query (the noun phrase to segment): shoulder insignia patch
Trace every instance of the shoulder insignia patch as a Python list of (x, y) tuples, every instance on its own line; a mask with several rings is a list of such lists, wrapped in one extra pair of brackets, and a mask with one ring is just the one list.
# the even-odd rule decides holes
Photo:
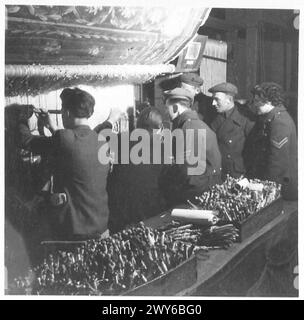
[(277, 148), (280, 149), (288, 142), (288, 137), (283, 138), (281, 141), (278, 142), (272, 139), (271, 140), (272, 145)]

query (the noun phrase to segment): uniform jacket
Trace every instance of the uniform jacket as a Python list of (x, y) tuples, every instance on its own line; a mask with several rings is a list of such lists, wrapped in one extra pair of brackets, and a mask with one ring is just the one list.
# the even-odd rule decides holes
[(288, 189), (297, 193), (297, 137), (295, 125), (293, 121), (284, 106), (275, 107), (275, 108), (267, 114), (259, 116), (258, 120), (250, 135), (250, 144), (247, 152), (248, 156), (249, 169), (248, 173), (250, 177), (254, 177), (274, 181), (281, 184)]
[[(194, 196), (199, 195), (213, 185), (221, 182), (221, 157), (215, 133), (202, 121), (198, 117), (197, 113), (189, 110), (178, 116), (173, 122), (172, 130), (179, 129), (183, 130), (185, 136), (187, 129), (193, 129), (194, 135), (193, 144), (189, 144), (193, 149), (195, 155), (197, 155), (198, 145), (205, 146), (204, 151), (206, 156), (205, 159), (205, 171), (199, 175), (190, 175), (188, 169), (190, 169), (197, 166), (197, 164), (193, 165), (187, 162), (187, 159), (184, 159), (184, 164), (175, 164), (171, 166), (166, 166), (161, 177), (161, 187), (165, 194), (166, 199), (171, 206), (184, 202), (188, 199), (192, 199)], [(198, 129), (205, 129), (206, 135), (201, 142), (197, 140)], [(175, 147), (173, 143), (173, 153), (176, 163), (178, 159), (174, 153)], [(185, 153), (184, 156), (190, 151), (188, 146), (188, 150), (185, 149)]]
[(243, 155), (245, 144), (247, 138), (255, 123), (249, 119), (242, 111), (240, 106), (236, 105), (228, 116), (224, 113), (219, 113), (211, 125), (211, 129), (216, 133), (220, 150), (222, 157), (222, 169), (223, 179), (228, 174), (236, 178), (246, 173)]
[(36, 136), (32, 136), (26, 123), (20, 123), (19, 128), (19, 132), (22, 146), (36, 153), (43, 154), (52, 158), (52, 168), (54, 179), (53, 193), (65, 193), (67, 196), (67, 202), (63, 206), (57, 207), (49, 207), (48, 217), (51, 229), (50, 237), (53, 239), (60, 239), (69, 240), (90, 238), (102, 233), (107, 229), (108, 218), (107, 195), (105, 189), (108, 170), (108, 166), (101, 164), (98, 160), (98, 152), (100, 145), (96, 132), (91, 130), (89, 126), (83, 125), (78, 126), (73, 129), (68, 129), (58, 130), (52, 137)]

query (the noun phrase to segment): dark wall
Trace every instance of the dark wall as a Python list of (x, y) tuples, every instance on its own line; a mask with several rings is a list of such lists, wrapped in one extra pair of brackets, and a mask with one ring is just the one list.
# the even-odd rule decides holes
[(237, 85), (240, 93), (240, 98), (246, 99), (250, 98), (250, 89), (257, 83), (265, 81), (273, 81), (281, 84), (286, 92), (287, 98), (287, 106), (291, 114), (296, 121), (297, 117), (297, 101), (298, 79), (298, 30), (293, 26), (293, 21), (297, 14), (292, 10), (273, 10), (251, 9), (213, 9), (206, 23), (199, 31), (200, 34), (208, 35), (209, 38), (226, 41), (227, 43), (227, 80)]

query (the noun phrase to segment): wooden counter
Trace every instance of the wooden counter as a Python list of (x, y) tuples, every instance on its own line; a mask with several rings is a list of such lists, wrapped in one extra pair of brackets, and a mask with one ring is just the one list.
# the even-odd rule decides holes
[[(233, 244), (228, 250), (212, 250), (207, 253), (209, 259), (206, 259), (206, 254), (197, 253), (196, 256), (183, 263), (182, 265), (171, 271), (166, 275), (133, 290), (127, 293), (127, 295), (151, 295), (155, 296), (172, 295), (226, 296), (246, 296), (249, 290), (259, 279), (266, 265), (269, 249), (274, 247), (278, 242), (287, 239), (292, 248), (283, 259), (289, 259), (292, 254), (293, 260), (292, 268), (297, 266), (297, 202), (293, 202), (283, 201), (283, 210), (281, 214), (267, 224), (257, 232), (242, 242)], [(147, 226), (157, 227), (171, 220), (170, 214), (168, 213), (153, 218), (146, 221)], [(298, 291), (292, 288), (292, 283), (287, 284), (291, 288), (284, 292), (276, 292), (271, 295), (282, 296), (298, 296)], [(290, 283), (295, 278), (291, 271), (288, 275)], [(253, 296), (255, 291), (251, 291)]]

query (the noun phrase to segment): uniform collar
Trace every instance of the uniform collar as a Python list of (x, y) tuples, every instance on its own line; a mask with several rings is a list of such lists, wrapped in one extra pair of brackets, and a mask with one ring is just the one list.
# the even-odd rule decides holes
[(224, 118), (227, 118), (225, 119), (229, 118), (234, 111), (235, 107), (232, 107), (232, 108), (223, 113)]
[(91, 129), (89, 125), (85, 124), (82, 124), (74, 126), (73, 130), (84, 130)]
[(241, 124), (242, 122), (242, 118), (240, 112), (239, 113), (238, 108), (236, 104), (232, 109), (228, 110), (225, 115), (222, 116), (226, 119), (230, 118), (228, 119), (230, 119), (234, 122), (238, 124)]
[(173, 127), (173, 129), (180, 128), (183, 126), (184, 122), (185, 122), (189, 119), (195, 120), (198, 119), (198, 116), (196, 112), (191, 110), (187, 110), (181, 114), (172, 121)]
[(282, 112), (286, 111), (286, 109), (283, 105), (279, 105), (281, 106), (274, 107), (270, 112), (266, 114), (260, 115), (262, 121), (272, 121), (276, 115), (281, 113)]

